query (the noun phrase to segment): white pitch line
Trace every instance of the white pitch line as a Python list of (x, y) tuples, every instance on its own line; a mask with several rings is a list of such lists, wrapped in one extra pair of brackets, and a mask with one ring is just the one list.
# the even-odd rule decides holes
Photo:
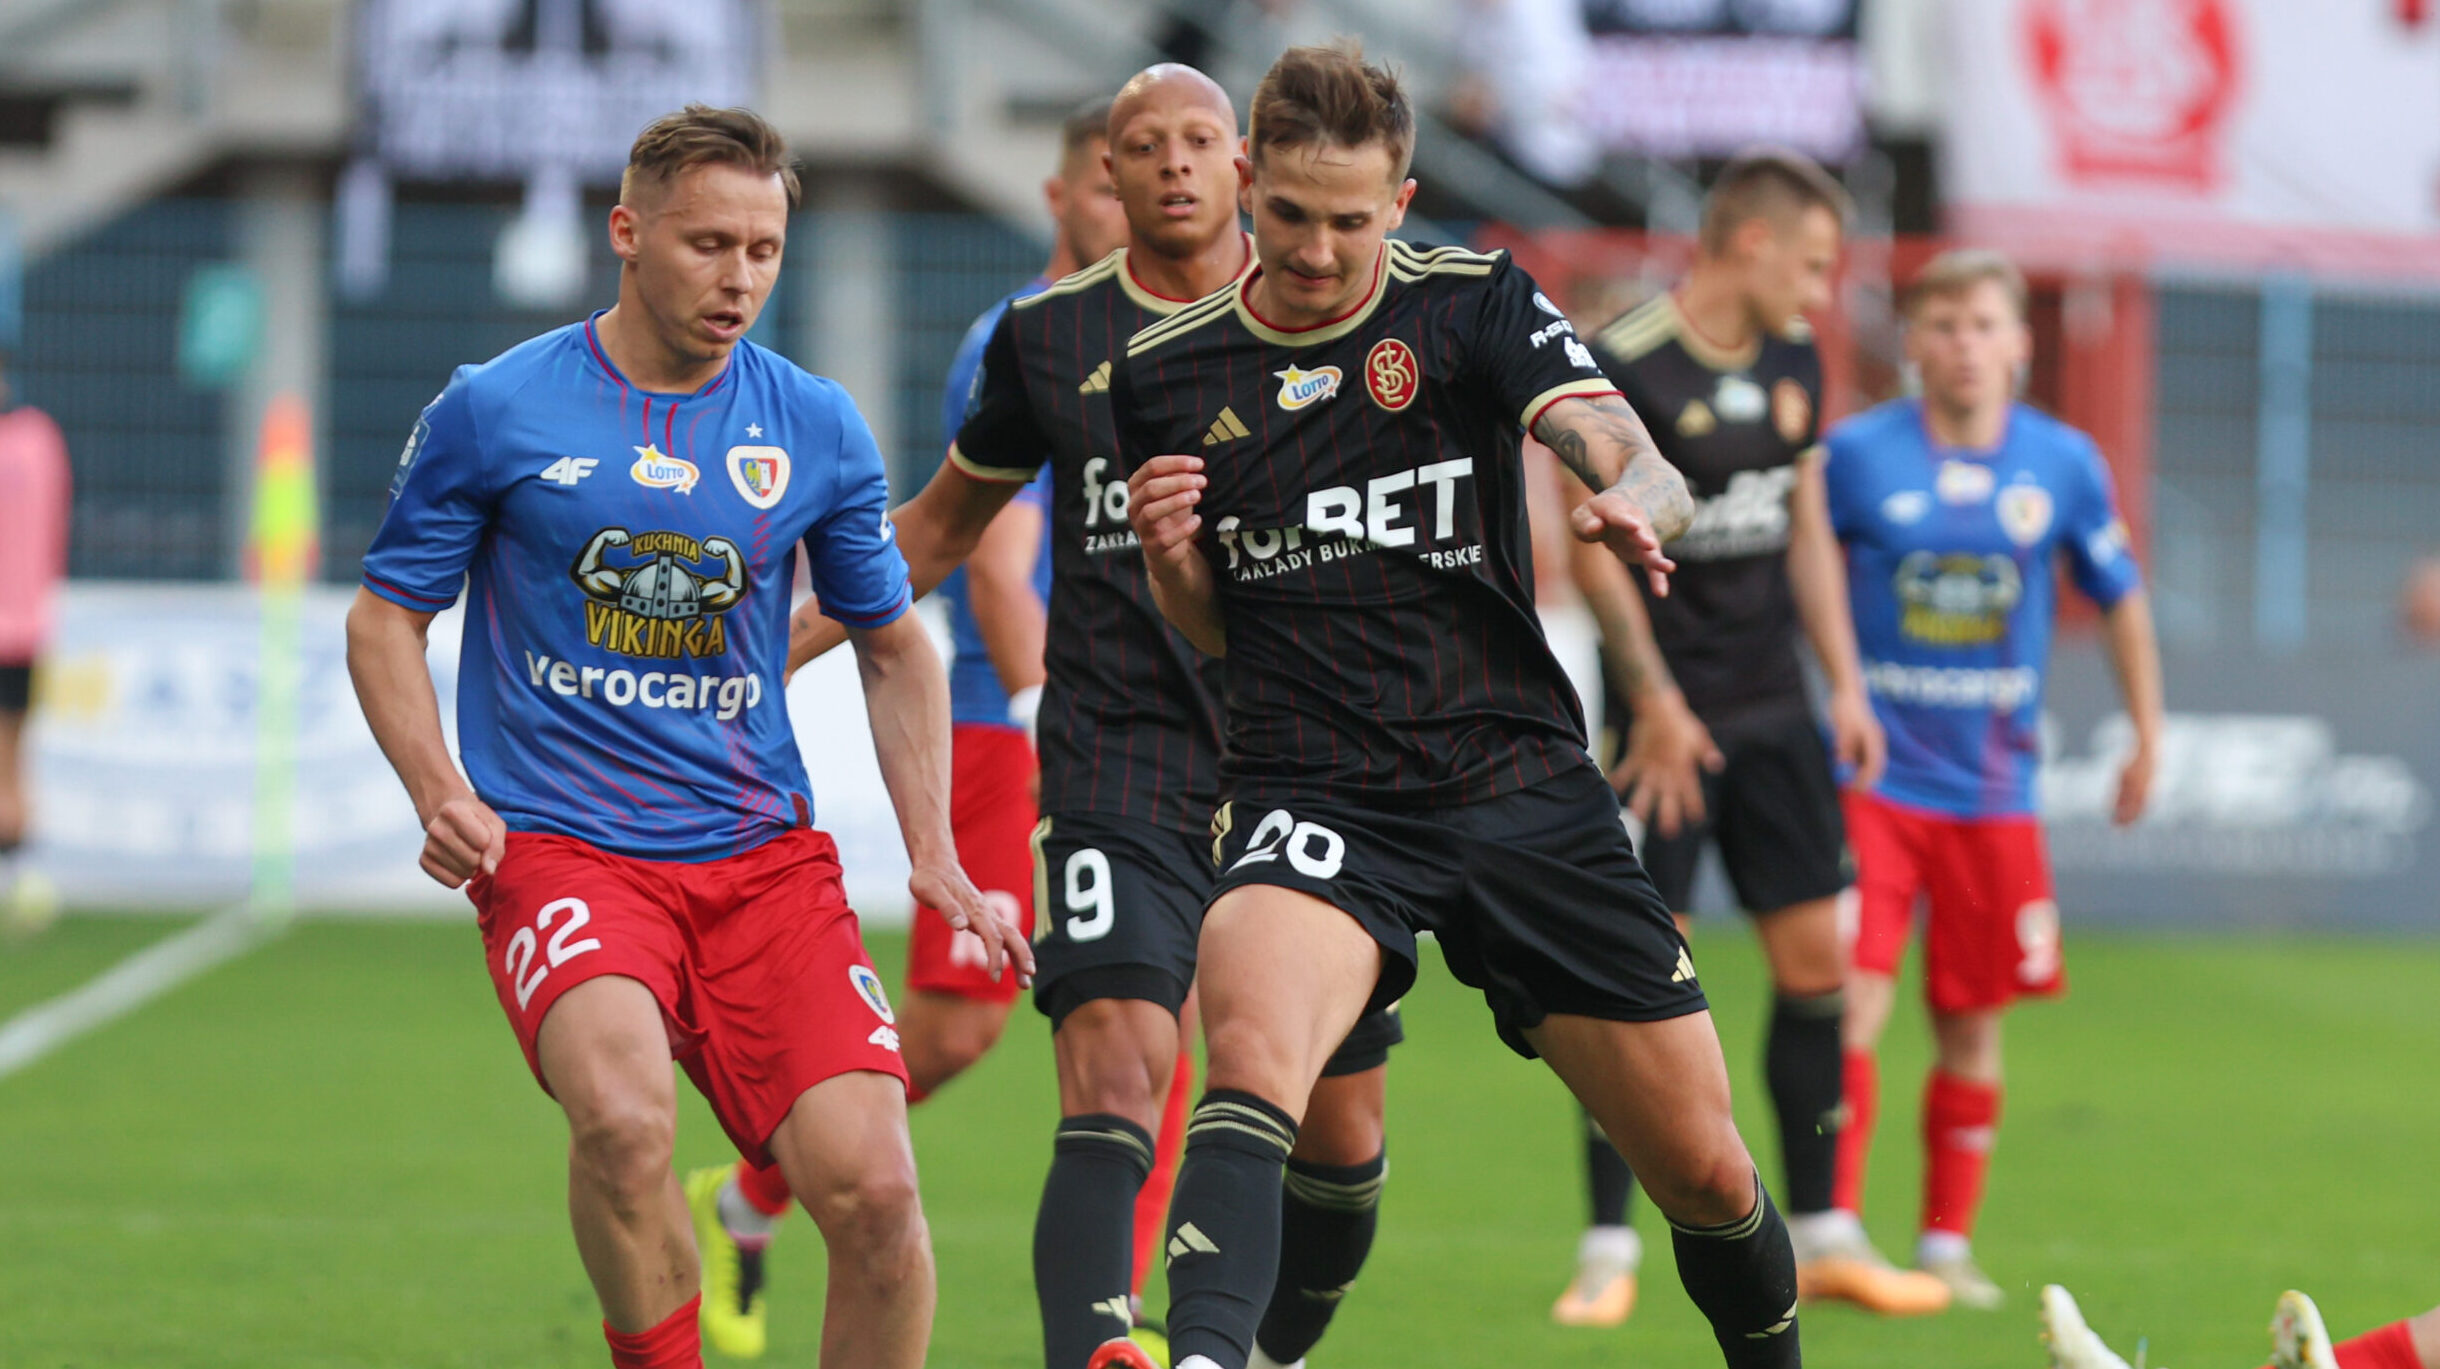
[(208, 916), (196, 925), (130, 956), (78, 988), (25, 1010), (0, 1025), (0, 1079), (31, 1065), (76, 1038), (127, 1015), (156, 997), (278, 936), (287, 920), (260, 918), (250, 904), (240, 904)]

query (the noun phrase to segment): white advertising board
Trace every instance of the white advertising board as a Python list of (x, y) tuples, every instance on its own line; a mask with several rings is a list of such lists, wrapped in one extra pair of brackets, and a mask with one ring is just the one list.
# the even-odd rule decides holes
[[(75, 907), (192, 907), (234, 902), (248, 889), (252, 857), (259, 616), (253, 594), (240, 587), (131, 584), (70, 585), (31, 733), (35, 805), (34, 855)], [(306, 601), (294, 837), (298, 903), (307, 910), (465, 914), (467, 901), (429, 881), (415, 865), (421, 837), (413, 810), (362, 720), (345, 667), (343, 625), (352, 590), (320, 587)], [(907, 863), (873, 753), (856, 670), (843, 651), (800, 671), (786, 700), (814, 783), (818, 821), (839, 843), (850, 899), (871, 921), (895, 922), (907, 915)], [(429, 658), (452, 747), (460, 616), (455, 609), (435, 621)]]
[(2044, 265), (2069, 269), (2102, 261), (2440, 278), (2440, 24), (2392, 0), (1995, 0), (1944, 7), (1949, 36), (1942, 171), (1952, 233)]

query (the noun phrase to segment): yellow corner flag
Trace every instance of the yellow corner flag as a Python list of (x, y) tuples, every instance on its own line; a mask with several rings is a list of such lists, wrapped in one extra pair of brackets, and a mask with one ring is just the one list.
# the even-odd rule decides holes
[(248, 575), (267, 590), (303, 587), (318, 563), (318, 504), (309, 414), (303, 402), (292, 394), (276, 396), (266, 408), (256, 462), (253, 505), (246, 555)]
[(264, 930), (276, 931), (293, 917), (296, 852), (294, 825), (303, 666), (302, 627), (304, 590), (318, 562), (318, 508), (309, 411), (300, 398), (283, 393), (266, 406), (256, 464), (254, 498), (245, 562), (250, 577), (257, 585), (261, 616), (258, 671), (256, 761), (252, 831), (254, 852), (251, 906)]

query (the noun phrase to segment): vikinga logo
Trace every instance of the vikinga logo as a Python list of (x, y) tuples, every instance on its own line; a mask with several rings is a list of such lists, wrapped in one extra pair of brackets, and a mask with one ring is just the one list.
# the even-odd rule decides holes
[[(682, 533), (658, 530), (634, 535), (620, 527), (597, 531), (572, 570), (572, 577), (592, 602), (586, 605), (587, 640), (593, 646), (623, 655), (660, 659), (701, 658), (726, 654), (724, 615), (746, 592), (745, 561), (737, 547), (724, 537), (696, 540)], [(615, 551), (628, 563), (623, 566), (609, 563)]]
[(1337, 366), (1325, 366), (1308, 371), (1292, 365), (1274, 375), (1283, 383), (1277, 402), (1281, 409), (1292, 412), (1335, 396), (1343, 378), (1343, 371)]

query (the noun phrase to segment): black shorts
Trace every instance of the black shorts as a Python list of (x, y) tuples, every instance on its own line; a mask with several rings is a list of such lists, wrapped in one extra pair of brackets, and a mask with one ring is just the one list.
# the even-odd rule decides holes
[(1717, 729), (1713, 735), (1726, 761), (1722, 771), (1702, 776), (1706, 820), (1667, 837), (1648, 829), (1643, 844), (1643, 862), (1669, 909), (1688, 911), (1704, 841), (1716, 841), (1729, 879), (1741, 907), (1758, 915), (1837, 895), (1853, 881), (1853, 863), (1846, 846), (1837, 788), (1825, 740), (1811, 716), (1795, 712), (1747, 726)]
[(1706, 1009), (1681, 937), (1633, 852), (1616, 801), (1599, 771), (1588, 765), (1517, 792), (1470, 805), (1393, 811), (1323, 797), (1241, 796), (1216, 818), (1222, 868), (1213, 897), (1254, 884), (1290, 888), (1321, 898), (1352, 916), (1386, 953), (1368, 1011), (1384, 1009), (1405, 995), (1417, 974), (1416, 934), (1432, 931), (1457, 979), (1484, 992), (1504, 1042), (1529, 1059), (1537, 1054), (1523, 1035), (1554, 1012), (1623, 1021), (1661, 1020)]
[[(1208, 837), (1100, 813), (1080, 812), (1045, 816), (1035, 830), (1035, 1004), (1058, 1028), (1075, 1009), (1098, 999), (1138, 999), (1157, 1003), (1173, 1014), (1179, 1012), (1194, 978), (1197, 938), (1213, 884), (1213, 848)], [(1403, 1039), (1403, 1027), (1391, 1010), (1366, 1015), (1324, 1072), (1331, 1075), (1355, 1073), (1384, 1063), (1390, 1047)]]
[(0, 713), (23, 714), (29, 711), (32, 697), (33, 664), (28, 663), (0, 663)]

